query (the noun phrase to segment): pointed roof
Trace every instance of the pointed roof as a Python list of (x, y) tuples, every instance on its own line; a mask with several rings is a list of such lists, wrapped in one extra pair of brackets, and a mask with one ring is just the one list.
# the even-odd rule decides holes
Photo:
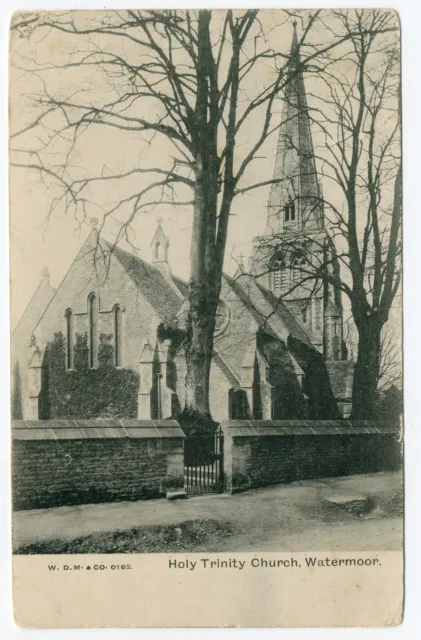
[[(171, 282), (166, 278), (159, 269), (151, 265), (134, 255), (98, 236), (94, 229), (89, 235), (82, 246), (75, 260), (79, 260), (81, 256), (88, 256), (92, 250), (92, 245), (101, 247), (101, 256), (113, 256), (120, 264), (138, 289), (144, 296), (154, 310), (161, 319), (172, 324), (174, 323), (176, 313), (188, 290), (188, 285), (179, 278), (171, 276)], [(57, 290), (53, 293), (33, 329), (35, 331), (58, 293), (65, 282), (75, 261), (73, 261)]]
[(103, 241), (121, 264), (134, 283), (143, 294), (157, 314), (164, 320), (170, 323), (173, 323), (177, 311), (181, 304), (188, 285), (178, 278), (173, 278), (174, 287), (172, 287), (168, 281), (158, 269), (130, 253), (105, 241)]
[(264, 287), (257, 281), (256, 284), (264, 298), (272, 306), (273, 311), (286, 327), (291, 336), (299, 340), (308, 346), (314, 347), (311, 341), (311, 338), (288, 308), (285, 302), (281, 302), (280, 298)]
[(157, 243), (158, 242), (165, 246), (169, 247), (169, 240), (167, 236), (165, 234), (163, 230), (162, 224), (162, 220), (163, 219), (159, 218), (157, 228), (153, 237), (150, 244), (151, 247)]
[[(11, 336), (11, 365), (15, 364), (16, 359), (21, 360), (21, 364), (27, 362), (28, 354), (28, 348), (30, 344), (30, 338), (33, 334), (37, 325), (54, 296), (56, 291), (49, 282), (49, 278), (44, 270), (42, 274), (41, 281), (23, 313), (15, 327)], [(23, 368), (27, 368), (25, 364)]]
[(144, 344), (140, 359), (140, 363), (152, 363), (154, 360), (154, 351), (148, 339)]
[(214, 349), (213, 356), (214, 361), (230, 383), (233, 388), (238, 389), (241, 387), (239, 380), (239, 377), (223, 356)]
[(225, 280), (243, 303), (254, 319), (259, 326), (264, 327), (266, 333), (281, 340), (286, 343), (290, 336), (295, 338), (309, 347), (315, 349), (308, 335), (282, 301), (277, 297), (257, 282), (252, 276), (244, 275), (235, 280), (224, 274), (223, 275)]
[(333, 393), (337, 400), (350, 400), (352, 397), (353, 383), (354, 367), (354, 363), (349, 361), (326, 361), (326, 366), (329, 376)]
[(326, 304), (324, 312), (324, 316), (327, 317), (340, 317), (340, 312), (334, 302), (329, 298)]
[(297, 221), (306, 226), (317, 229), (323, 227), (319, 186), (314, 155), (310, 124), (304, 80), (303, 67), (300, 56), (300, 51), (295, 22), (287, 70), (289, 80), (285, 88), (283, 109), (273, 176), (278, 182), (272, 185), (268, 202), (267, 221), (267, 228), (266, 233), (281, 232), (283, 227), (283, 216), (278, 216), (285, 204), (290, 198), (296, 202), (300, 197), (300, 221), (296, 215)]
[(29, 365), (27, 365), (31, 368), (40, 368), (42, 365), (42, 355), (40, 349), (36, 346), (29, 360)]

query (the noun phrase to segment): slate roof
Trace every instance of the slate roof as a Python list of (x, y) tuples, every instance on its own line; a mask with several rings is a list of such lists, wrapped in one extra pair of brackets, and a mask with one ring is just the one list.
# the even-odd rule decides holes
[[(220, 370), (225, 376), (230, 383), (233, 388), (237, 389), (241, 387), (238, 375), (228, 363), (224, 357), (214, 349), (212, 358), (213, 362), (217, 365)], [(185, 341), (179, 345), (176, 351), (177, 355), (183, 351), (185, 345)]]
[(189, 286), (188, 283), (173, 275), (172, 278), (174, 284), (176, 285), (180, 292), (184, 299), (188, 294), (189, 290)]
[(237, 389), (241, 387), (239, 380), (237, 376), (231, 368), (230, 368), (225, 360), (218, 352), (214, 351), (213, 356), (213, 360), (218, 366), (227, 379), (230, 383), (233, 388)]
[[(164, 320), (172, 324), (174, 323), (176, 314), (188, 292), (188, 284), (176, 276), (172, 277), (174, 288), (159, 270), (141, 259), (126, 251), (107, 242), (110, 249), (159, 316)], [(224, 278), (253, 316), (258, 325), (264, 326), (266, 332), (274, 337), (282, 339), (281, 333), (285, 331), (290, 335), (310, 347), (314, 348), (309, 336), (283, 302), (279, 300), (276, 296), (250, 277), (246, 277), (247, 282), (243, 282), (244, 278), (235, 280), (223, 273)], [(238, 384), (232, 371), (226, 371), (227, 377)], [(226, 364), (222, 360), (219, 365), (222, 369), (226, 369)], [(247, 293), (247, 285), (253, 288), (252, 292)], [(176, 290), (180, 291), (178, 296)]]
[(260, 284), (256, 280), (250, 276), (243, 276), (235, 280), (224, 274), (225, 279), (253, 316), (259, 326), (264, 326), (265, 332), (279, 339), (284, 339), (285, 333), (293, 337), (314, 349), (315, 348), (308, 334), (301, 326), (283, 302)]
[(175, 315), (182, 301), (182, 297), (188, 289), (188, 285), (178, 278), (173, 277), (173, 281), (180, 293), (178, 296), (174, 289), (159, 270), (137, 257), (107, 242), (107, 244), (132, 280), (148, 301), (159, 316), (164, 320), (173, 324)]
[(12, 333), (11, 340), (14, 347), (27, 349), (29, 346), (30, 337), (37, 326), (45, 311), (56, 293), (56, 289), (51, 286), (50, 283), (42, 280), (36, 290)]
[(329, 376), (333, 393), (336, 399), (350, 399), (352, 396), (354, 363), (349, 361), (326, 361), (326, 366)]
[(291, 336), (310, 346), (313, 346), (310, 338), (306, 331), (302, 327), (284, 303), (271, 292), (261, 285), (260, 283), (256, 282), (257, 286), (267, 301), (272, 306), (274, 311), (286, 326)]
[(268, 326), (266, 321), (267, 319), (265, 315), (261, 312), (251, 300), (242, 286), (240, 286), (239, 281), (234, 279), (227, 275), (223, 273), (223, 277), (241, 301), (245, 305), (247, 309), (253, 317), (256, 322), (259, 326), (265, 325), (265, 331), (274, 337), (278, 337), (274, 331)]

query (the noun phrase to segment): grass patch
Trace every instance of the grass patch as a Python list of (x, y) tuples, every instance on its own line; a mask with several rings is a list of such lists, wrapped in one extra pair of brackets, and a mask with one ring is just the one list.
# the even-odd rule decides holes
[(72, 540), (54, 539), (20, 546), (13, 553), (22, 555), (39, 554), (85, 554), (142, 553), (162, 553), (191, 552), (204, 550), (214, 543), (230, 536), (233, 532), (232, 526), (228, 523), (210, 519), (204, 520), (189, 520), (178, 524), (164, 525), (138, 526), (127, 530), (98, 533), (80, 537)]

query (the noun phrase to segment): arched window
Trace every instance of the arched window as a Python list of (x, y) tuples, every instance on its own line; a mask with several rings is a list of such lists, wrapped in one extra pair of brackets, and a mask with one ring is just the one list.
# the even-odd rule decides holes
[(273, 292), (278, 293), (286, 289), (286, 275), (285, 264), (283, 261), (275, 260), (272, 265), (273, 273)]
[(92, 369), (97, 367), (98, 346), (98, 306), (97, 297), (95, 294), (91, 294), (88, 299), (89, 334), (89, 365)]
[(66, 322), (66, 366), (68, 370), (74, 369), (74, 317), (72, 309), (67, 309), (65, 314)]
[(156, 242), (155, 245), (155, 258), (158, 258), (159, 256), (160, 243), (158, 242)]
[(280, 290), (280, 263), (276, 260), (273, 264), (273, 288), (274, 292), (276, 292)]
[(292, 266), (292, 281), (293, 285), (298, 285), (300, 281), (300, 269), (299, 262), (297, 259), (293, 261)]
[(280, 290), (280, 273), (278, 269), (273, 273), (273, 288), (275, 292)]
[(315, 326), (316, 330), (320, 330), (321, 328), (321, 320), (322, 300), (320, 299), (316, 299), (315, 302)]
[(295, 220), (295, 205), (294, 201), (291, 200), (289, 205), (290, 209), (290, 220), (293, 221)]
[(282, 292), (286, 291), (287, 287), (287, 271), (284, 263), (283, 263), (280, 271), (281, 289)]
[(302, 281), (306, 276), (306, 268), (307, 264), (305, 259), (303, 257), (300, 262), (300, 274), (299, 272), (300, 281)]
[(302, 313), (302, 321), (305, 325), (307, 322), (307, 306), (304, 306), (301, 313)]
[(285, 222), (294, 221), (295, 221), (295, 203), (292, 199), (290, 195), (284, 207), (284, 216)]
[(114, 317), (114, 362), (116, 367), (122, 367), (122, 311), (119, 305), (115, 305), (113, 313)]

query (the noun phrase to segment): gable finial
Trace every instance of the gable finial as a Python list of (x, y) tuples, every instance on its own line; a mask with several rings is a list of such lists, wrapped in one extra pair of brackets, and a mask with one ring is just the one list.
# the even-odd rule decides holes
[(162, 224), (164, 218), (160, 217), (157, 221), (157, 227), (151, 242), (152, 252), (152, 264), (158, 268), (164, 275), (170, 277), (170, 270), (168, 262), (168, 251), (170, 243), (169, 238), (165, 235)]
[(244, 270), (244, 261), (245, 257), (241, 252), (240, 255), (238, 257), (238, 268), (243, 274)]

